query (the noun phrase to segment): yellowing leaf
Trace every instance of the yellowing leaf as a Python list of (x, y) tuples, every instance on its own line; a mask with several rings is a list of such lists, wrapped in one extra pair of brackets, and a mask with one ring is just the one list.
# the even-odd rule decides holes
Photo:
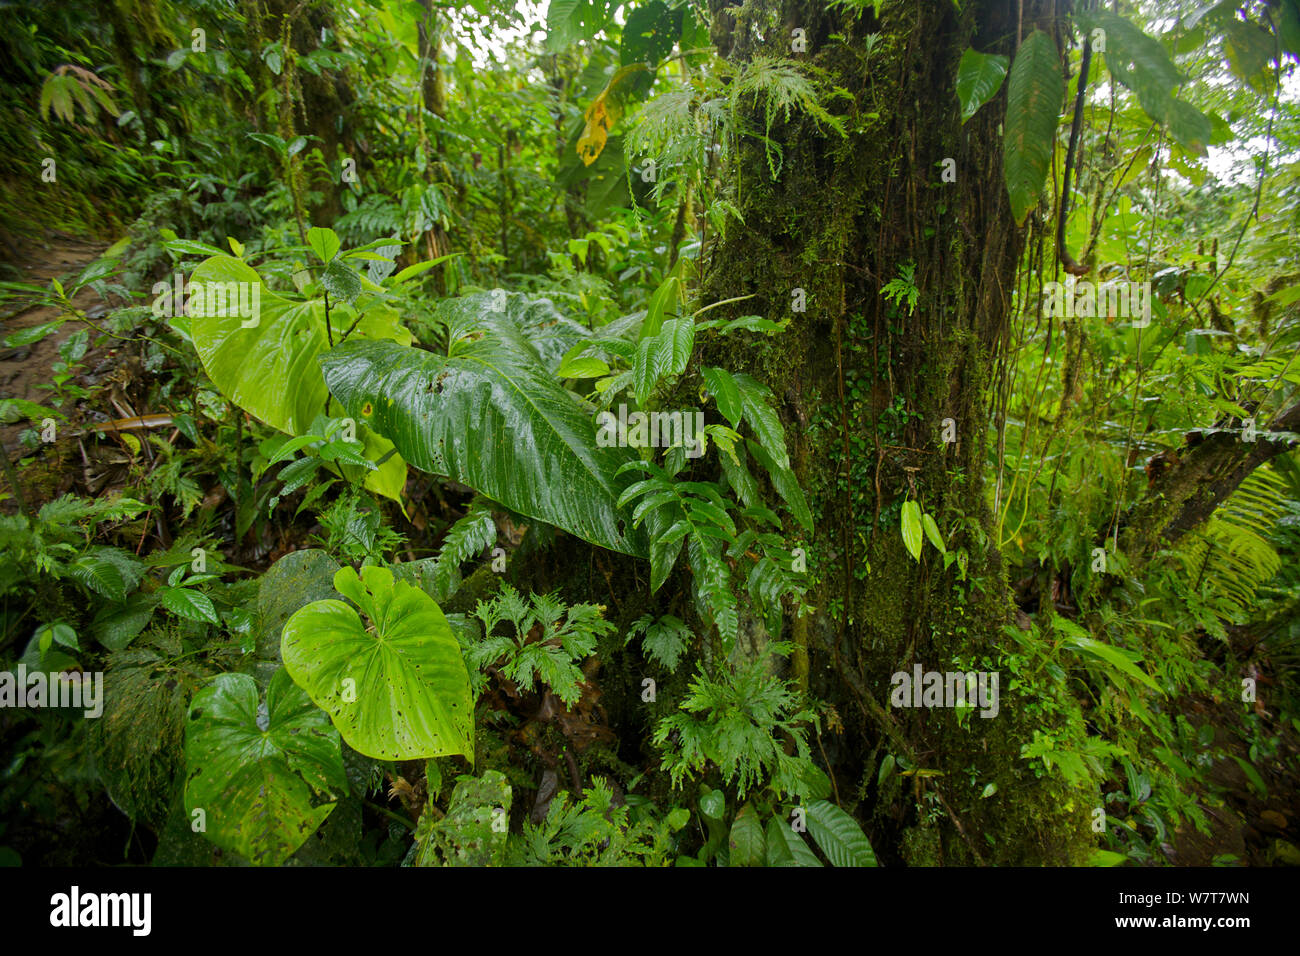
[(577, 151), (584, 164), (588, 167), (598, 158), (606, 143), (609, 126), (611, 125), (605, 106), (606, 88), (585, 112), (585, 128), (577, 143)]
[(610, 129), (621, 115), (621, 107), (611, 95), (617, 86), (633, 73), (647, 69), (646, 64), (636, 63), (621, 68), (611, 78), (607, 85), (587, 109), (584, 115), (585, 123), (584, 129), (577, 143), (577, 151), (584, 164), (588, 166), (595, 162), (605, 147)]

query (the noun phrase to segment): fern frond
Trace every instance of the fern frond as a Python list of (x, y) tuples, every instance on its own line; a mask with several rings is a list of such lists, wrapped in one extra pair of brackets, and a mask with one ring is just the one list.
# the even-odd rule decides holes
[(1203, 594), (1209, 607), (1223, 620), (1238, 622), (1254, 607), (1258, 590), (1272, 580), (1282, 566), (1281, 557), (1268, 536), (1288, 512), (1288, 483), (1270, 468), (1261, 468), (1251, 474), (1221, 506), (1207, 523), (1187, 538), (1179, 550), (1187, 567), (1190, 584)]
[(496, 542), (497, 530), (492, 515), (491, 503), (481, 496), (473, 499), (465, 515), (452, 524), (446, 533), (434, 566), (433, 576), (434, 598), (439, 602), (444, 601), (458, 589), (461, 583), (460, 564), (488, 549)]

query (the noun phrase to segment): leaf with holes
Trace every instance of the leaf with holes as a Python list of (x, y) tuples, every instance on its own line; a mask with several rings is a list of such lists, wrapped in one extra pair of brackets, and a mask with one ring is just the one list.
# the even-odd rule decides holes
[(438, 605), (420, 589), (394, 578), (390, 569), (364, 566), (360, 578), (351, 567), (342, 567), (334, 576), (334, 588), (365, 612), (371, 623), (367, 627), (351, 605), (331, 599), (314, 602), (295, 612), (284, 625), (280, 653), (290, 675), (327, 714), (349, 745), (360, 753), (382, 760), (406, 760), (461, 754), (474, 761), (471, 686), (458, 641)]
[(1013, 216), (1017, 224), (1022, 224), (1039, 199), (1045, 184), (1052, 157), (1057, 126), (1063, 102), (1063, 90), (1058, 51), (1051, 37), (1036, 29), (1018, 50), (1010, 70), (1003, 146), (1004, 174)]
[(348, 788), (337, 732), (283, 669), (273, 676), (266, 695), (266, 715), (260, 718), (258, 694), (253, 678), (245, 674), (221, 673), (192, 699), (185, 735), (186, 780), (183, 800), (188, 815), (202, 809), (208, 840), (259, 865), (280, 866), (325, 821)]

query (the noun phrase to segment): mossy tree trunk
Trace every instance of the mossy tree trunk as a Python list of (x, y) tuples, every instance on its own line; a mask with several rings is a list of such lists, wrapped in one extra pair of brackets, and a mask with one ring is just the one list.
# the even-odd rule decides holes
[[(963, 127), (953, 81), (964, 49), (1010, 55), (1035, 26), (1068, 43), (1046, 0), (973, 0), (962, 5), (884, 1), (878, 17), (800, 0), (730, 5), (714, 0), (714, 43), (739, 66), (757, 55), (792, 56), (846, 94), (825, 104), (845, 118), (846, 138), (802, 115), (778, 116), (770, 135), (782, 150), (775, 180), (762, 142), (744, 139), (732, 160), (733, 199), (742, 215), (706, 253), (704, 301), (752, 295), (732, 311), (795, 320), (785, 335), (745, 350), (749, 371), (769, 383), (779, 398), (793, 457), (818, 521), (809, 560), (816, 614), (795, 623), (794, 634), (806, 650), (808, 689), (835, 704), (844, 731), (822, 735), (841, 797), (863, 794), (858, 810), (884, 861), (919, 863), (1060, 863), (1081, 861), (1093, 844), (1088, 811), (1099, 803), (1020, 755), (1036, 729), (1051, 734), (1054, 720), (1013, 686), (1006, 659), (1013, 609), (984, 494), (991, 384), (1007, 341), (1015, 277), (1024, 239), (1012, 219), (1002, 175), (1001, 134), (1005, 90)], [(996, 717), (959, 720), (953, 710), (890, 708), (891, 675), (918, 664), (926, 671), (999, 671), (1000, 705)], [(927, 542), (916, 562), (902, 543), (899, 513), (907, 498), (935, 517), (950, 550), (964, 553), (946, 569), (941, 553)], [(889, 753), (935, 775), (893, 776), (877, 786), (880, 764)], [(703, 362), (736, 367), (734, 342), (704, 339)], [(894, 279), (915, 287), (915, 305), (881, 292)], [(765, 128), (760, 106), (751, 104), (750, 127)], [(791, 51), (795, 30), (804, 30), (806, 52)]]
[[(445, 202), (450, 198), (450, 178), (444, 154), (440, 124), (429, 135), (425, 126), (430, 116), (437, 125), (446, 119), (446, 83), (443, 69), (441, 65), (443, 20), (439, 12), (432, 4), (432, 0), (420, 0), (422, 19), (418, 25), (418, 49), (420, 57), (422, 114), (419, 126), (426, 153), (425, 175), (428, 183), (438, 186)], [(430, 258), (436, 258), (450, 251), (451, 243), (447, 232), (441, 223), (435, 223), (423, 238), (426, 248), (422, 251)], [(443, 270), (439, 270), (434, 277), (436, 290), (440, 295), (447, 292)]]
[(343, 70), (320, 69), (316, 72), (297, 69), (295, 60), (309, 55), (322, 48), (322, 38), (337, 29), (329, 4), (304, 2), (297, 0), (266, 0), (262, 19), (265, 31), (264, 43), (287, 40), (284, 56), (284, 74), (276, 85), (282, 87), (279, 110), (280, 135), (288, 140), (296, 133), (311, 136), (309, 149), (319, 148), (329, 180), (319, 183), (319, 199), (310, 209), (312, 224), (328, 226), (342, 213), (341, 195), (344, 188), (337, 177), (338, 164), (349, 158), (357, 161), (358, 172), (361, 166), (351, 135), (352, 109), (355, 98)]

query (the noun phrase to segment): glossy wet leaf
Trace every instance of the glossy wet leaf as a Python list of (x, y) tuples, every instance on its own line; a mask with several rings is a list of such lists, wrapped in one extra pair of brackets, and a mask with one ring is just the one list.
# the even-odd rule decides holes
[[(323, 413), (328, 394), (317, 358), (330, 347), (325, 328), (325, 300), (292, 301), (267, 289), (256, 272), (241, 260), (222, 255), (207, 259), (195, 269), (191, 283), (249, 283), (257, 285), (258, 311), (256, 325), (246, 329), (237, 309), (209, 310), (206, 296), (191, 309), (193, 341), (208, 375), (227, 398), (262, 421), (293, 436), (305, 433), (316, 416)], [(388, 339), (407, 345), (412, 339), (392, 310), (379, 306), (368, 308), (352, 333), (353, 337)], [(405, 465), (396, 454), (378, 472), (365, 476), (365, 487), (395, 499), (404, 479)], [(330, 316), (336, 342), (356, 318), (356, 312), (342, 303), (331, 303)], [(359, 435), (376, 461), (391, 449), (383, 439), (368, 439), (359, 431)], [(246, 297), (251, 306), (251, 285)]]
[(402, 760), (461, 754), (473, 761), (473, 726), (470, 684), (458, 641), (438, 605), (420, 589), (394, 579), (391, 570), (375, 567), (363, 567), (360, 578), (351, 567), (343, 567), (334, 576), (334, 589), (358, 605), (370, 621), (364, 622), (353, 607), (334, 598), (311, 603), (294, 613), (284, 625), (280, 653), (290, 675), (328, 715), (349, 745), (362, 754), (384, 760)]
[(1007, 72), (1009, 60), (1006, 56), (981, 53), (969, 47), (964, 51), (959, 64), (956, 82), (956, 90), (962, 109), (962, 121), (964, 125), (981, 107), (995, 96), (1000, 88)]
[(632, 457), (628, 449), (597, 447), (595, 420), (543, 365), (537, 352), (516, 328), (487, 314), (477, 330), (453, 343), (450, 356), (382, 342), (351, 341), (321, 358), (329, 388), (349, 413), (392, 441), (404, 459), (420, 469), (457, 480), (521, 514), (553, 524), (595, 544), (627, 554), (648, 556), (644, 539), (617, 508), (617, 490), (629, 482), (615, 482), (615, 472)]

